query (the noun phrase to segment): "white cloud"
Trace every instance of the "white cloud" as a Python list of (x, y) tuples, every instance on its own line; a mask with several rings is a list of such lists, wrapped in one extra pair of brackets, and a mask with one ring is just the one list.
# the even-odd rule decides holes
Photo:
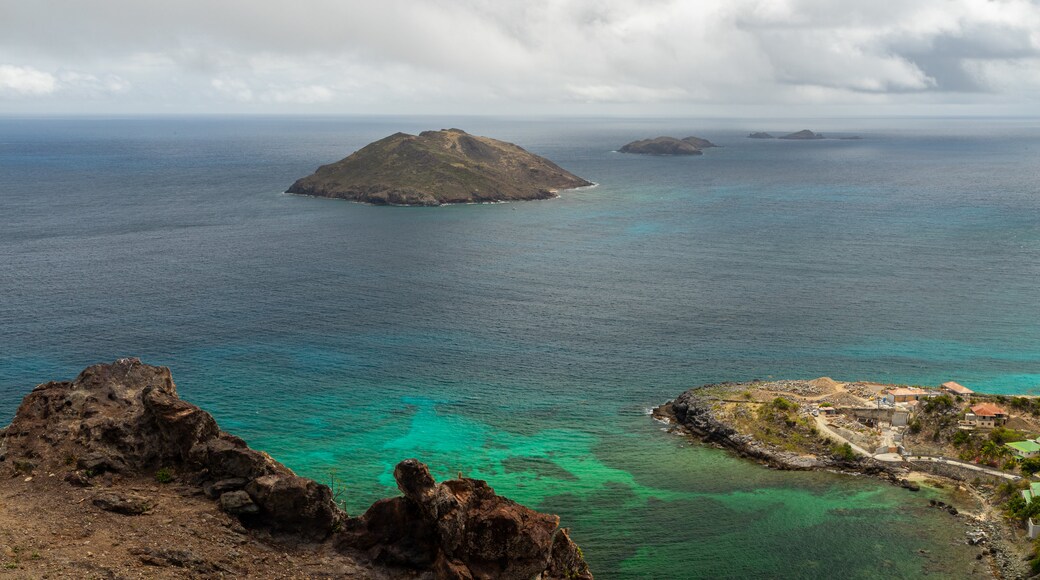
[(31, 67), (8, 65), (0, 65), (0, 94), (5, 93), (29, 97), (34, 96), (47, 95), (53, 93), (57, 87), (57, 82), (54, 76), (48, 73), (37, 70)]
[[(1028, 0), (875, 0), (869, 3), (831, 0), (455, 0), (357, 2), (302, 0), (292, 3), (256, 0), (187, 0), (159, 5), (131, 0), (100, 0), (89, 5), (78, 0), (42, 0), (13, 4), (0, 22), (0, 59), (23, 64), (0, 79), (8, 97), (86, 94), (113, 99), (151, 99), (154, 106), (248, 103), (258, 110), (352, 110), (361, 105), (393, 112), (428, 111), (449, 107), (472, 112), (514, 111), (518, 107), (572, 107), (580, 103), (615, 105), (750, 104), (777, 108), (804, 102), (807, 94), (821, 104), (961, 102), (965, 95), (991, 95), (995, 102), (1033, 102), (1031, 95), (1014, 87), (1014, 75), (1034, 76), (1030, 69), (1040, 56), (1040, 3)], [(69, 69), (84, 77), (73, 80), (55, 72)]]

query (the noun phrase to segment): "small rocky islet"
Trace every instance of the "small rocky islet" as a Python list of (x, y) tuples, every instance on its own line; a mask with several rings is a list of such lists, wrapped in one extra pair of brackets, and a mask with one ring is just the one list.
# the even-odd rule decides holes
[(716, 147), (718, 146), (706, 139), (693, 136), (682, 139), (666, 136), (660, 136), (655, 138), (633, 141), (620, 148), (618, 152), (623, 153), (666, 156), (675, 155), (703, 155), (702, 149)]
[(508, 579), (592, 579), (591, 572), (557, 516), (538, 512), (496, 494), (485, 481), (462, 477), (437, 483), (426, 466), (414, 458), (401, 461), (393, 471), (401, 495), (377, 501), (361, 515), (350, 516), (339, 507), (338, 494), (351, 492), (333, 481), (333, 488), (299, 476), (267, 454), (250, 448), (243, 440), (220, 429), (211, 414), (179, 398), (169, 370), (128, 358), (88, 367), (74, 380), (41, 384), (25, 397), (10, 425), (0, 431), (0, 525), (7, 548), (7, 568), (27, 578), (53, 577), (114, 578), (145, 577), (325, 578)]
[(486, 137), (472, 135), (460, 129), (451, 128), (412, 135), (400, 132), (374, 142), (337, 162), (319, 167), (313, 174), (299, 179), (288, 188), (287, 193), (342, 199), (378, 205), (426, 206), (545, 199), (556, 197), (558, 191), (588, 186), (594, 184), (565, 170), (546, 158), (533, 154), (514, 144)]
[[(808, 129), (802, 130), (777, 137), (770, 133), (766, 132), (752, 132), (747, 137), (753, 139), (771, 139), (794, 140), (811, 140), (834, 139), (826, 137), (821, 133), (814, 132)], [(848, 136), (844, 137), (836, 137), (840, 140), (858, 140), (862, 138), (858, 136)]]

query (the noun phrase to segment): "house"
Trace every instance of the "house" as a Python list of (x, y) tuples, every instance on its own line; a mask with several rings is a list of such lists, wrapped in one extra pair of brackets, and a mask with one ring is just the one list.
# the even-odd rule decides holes
[(938, 394), (934, 391), (911, 387), (899, 387), (890, 389), (885, 394), (885, 400), (892, 404), (897, 403), (903, 403), (915, 401)]
[(971, 407), (969, 412), (965, 416), (965, 423), (976, 427), (987, 428), (991, 428), (1005, 424), (1008, 417), (1008, 412), (996, 405), (991, 403), (981, 403)]
[[(1031, 502), (1034, 498), (1040, 497), (1040, 482), (1031, 482), (1029, 488), (1020, 492), (1027, 504)], [(1028, 537), (1031, 539), (1035, 539), (1040, 533), (1040, 526), (1030, 517), (1027, 522), (1028, 526)]]
[(1040, 455), (1040, 444), (1035, 440), (1027, 440), (1021, 441), (1009, 442), (1004, 445), (1012, 450), (1013, 455), (1020, 459), (1031, 458)]
[(952, 395), (964, 397), (969, 396), (975, 392), (953, 381), (947, 381), (940, 386), (942, 390)]

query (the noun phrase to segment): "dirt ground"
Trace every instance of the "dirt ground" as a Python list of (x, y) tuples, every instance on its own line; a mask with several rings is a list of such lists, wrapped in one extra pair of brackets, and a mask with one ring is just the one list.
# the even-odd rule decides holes
[[(294, 545), (255, 531), (247, 530), (195, 489), (176, 483), (161, 485), (153, 480), (113, 481), (110, 487), (79, 488), (45, 473), (35, 473), (28, 482), (24, 476), (0, 481), (0, 577), (33, 579), (46, 578), (104, 579), (175, 578), (379, 578), (386, 577), (321, 544)], [(101, 510), (91, 500), (104, 490), (131, 493), (147, 498), (155, 506), (143, 515), (122, 515)]]

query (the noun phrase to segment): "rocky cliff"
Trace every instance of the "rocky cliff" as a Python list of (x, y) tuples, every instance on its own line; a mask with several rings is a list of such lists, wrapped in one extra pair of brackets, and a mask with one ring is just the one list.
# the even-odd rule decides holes
[(533, 154), (513, 144), (485, 137), (471, 135), (458, 128), (436, 131), (426, 131), (416, 135), (397, 133), (368, 145), (340, 161), (320, 167), (316, 172), (293, 183), (286, 192), (291, 193), (344, 199), (380, 205), (414, 205), (431, 206), (456, 203), (478, 203), (552, 198), (561, 190), (593, 185), (592, 183), (568, 172), (547, 159)]
[[(580, 552), (556, 517), (534, 511), (497, 495), (485, 481), (463, 478), (436, 484), (425, 465), (412, 458), (399, 464), (394, 474), (403, 496), (380, 500), (359, 517), (351, 517), (339, 508), (329, 487), (298, 475), (263, 452), (250, 449), (243, 440), (220, 430), (212, 415), (178, 397), (169, 369), (142, 364), (137, 358), (88, 367), (74, 381), (43, 383), (25, 397), (12, 423), (0, 432), (0, 528), (16, 530), (8, 535), (7, 567), (35, 578), (45, 573), (116, 577), (121, 574), (171, 577), (224, 574), (251, 577), (300, 576), (314, 577), (515, 578), (592, 578)], [(49, 537), (80, 538), (54, 544)]]

